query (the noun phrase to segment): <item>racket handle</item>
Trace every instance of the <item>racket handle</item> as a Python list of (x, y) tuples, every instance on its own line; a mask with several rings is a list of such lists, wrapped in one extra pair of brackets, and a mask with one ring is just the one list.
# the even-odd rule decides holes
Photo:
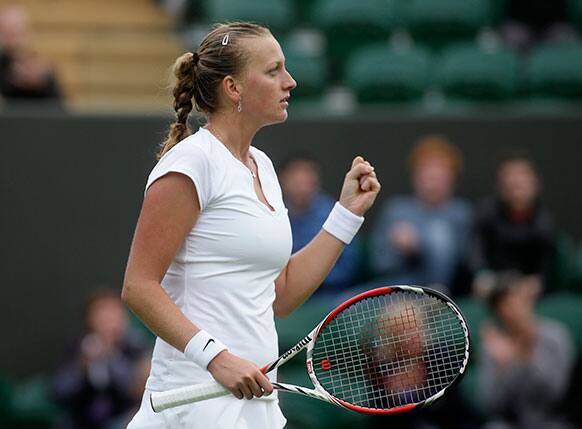
[(159, 412), (172, 407), (201, 401), (218, 397), (229, 395), (230, 391), (218, 383), (213, 382), (209, 383), (183, 387), (161, 392), (152, 392), (150, 399), (152, 407), (155, 412)]

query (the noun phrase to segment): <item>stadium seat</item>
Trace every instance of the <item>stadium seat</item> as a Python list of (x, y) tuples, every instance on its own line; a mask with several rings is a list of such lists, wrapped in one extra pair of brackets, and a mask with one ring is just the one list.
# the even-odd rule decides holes
[(491, 0), (491, 23), (494, 25), (501, 23), (506, 15), (506, 7), (509, 0)]
[(571, 22), (575, 24), (580, 31), (582, 31), (582, 0), (568, 0), (567, 4), (568, 14)]
[(448, 48), (443, 52), (438, 77), (439, 85), (447, 97), (469, 100), (502, 100), (511, 98), (517, 94), (519, 86), (519, 66), (517, 57), (512, 51), (506, 48), (502, 48), (490, 51), (481, 48), (475, 44), (463, 44)]
[(575, 342), (579, 352), (582, 351), (582, 296), (580, 295), (568, 292), (561, 292), (549, 295), (540, 301), (537, 310), (539, 315), (555, 319), (562, 322), (569, 330)]
[(489, 311), (486, 305), (481, 301), (471, 297), (456, 300), (460, 308), (462, 313), (467, 321), (471, 338), (471, 351), (472, 359), (475, 360), (480, 352), (479, 331), (481, 325), (489, 316)]
[(536, 96), (554, 97), (568, 99), (582, 100), (582, 44), (549, 44), (537, 48), (531, 52), (527, 68), (528, 86), (530, 94)]
[(454, 41), (473, 38), (481, 28), (491, 23), (491, 3), (487, 0), (409, 0), (404, 2), (405, 6), (403, 10), (406, 27), (416, 41), (429, 46), (437, 48)]
[(346, 61), (355, 50), (364, 45), (388, 40), (389, 33), (398, 21), (397, 0), (362, 0), (358, 1), (348, 0), (320, 0), (313, 5), (312, 22), (324, 31), (327, 39), (328, 53), (339, 75), (342, 71)]
[(575, 262), (574, 267), (574, 276), (572, 284), (573, 290), (579, 293), (582, 293), (582, 243), (580, 243), (577, 250)]
[(11, 382), (6, 378), (4, 376), (0, 376), (0, 427), (8, 427), (8, 423), (11, 416), (12, 399), (13, 391), (13, 386)]
[(156, 337), (150, 329), (132, 312), (128, 311), (129, 328), (136, 331), (140, 335), (143, 337), (144, 341), (148, 342), (153, 347)]
[(576, 250), (574, 240), (569, 236), (562, 233), (556, 238), (554, 246), (554, 261), (553, 271), (551, 274), (549, 286), (550, 290), (566, 290), (571, 288), (573, 280), (575, 267), (575, 258)]
[(431, 58), (426, 50), (418, 48), (399, 50), (390, 49), (387, 45), (377, 45), (364, 48), (356, 52), (346, 67), (345, 81), (355, 92), (359, 101), (363, 103), (396, 102), (417, 100), (422, 97), (429, 84), (429, 78)]
[(300, 22), (308, 24), (311, 24), (312, 14), (312, 9), (317, 0), (295, 0), (296, 15), (299, 21)]
[(481, 398), (479, 396), (478, 363), (474, 361), (468, 366), (465, 374), (457, 388), (460, 389), (462, 396), (468, 403), (472, 409), (481, 414), (484, 414), (484, 412)]
[(15, 386), (12, 401), (11, 428), (44, 429), (49, 429), (54, 427), (55, 423), (59, 417), (61, 410), (50, 400), (50, 393), (49, 378), (45, 376), (39, 375)]
[(294, 50), (290, 50), (284, 49), (286, 60), (286, 67), (297, 83), (297, 87), (292, 92), (292, 97), (309, 98), (320, 97), (327, 83), (327, 63), (325, 58), (321, 55), (311, 55), (307, 53)]
[(210, 22), (233, 21), (237, 20), (254, 22), (268, 26), (275, 35), (279, 35), (284, 33), (294, 25), (294, 9), (291, 0), (271, 0), (267, 1), (257, 0), (247, 0), (243, 1), (233, 0), (205, 0), (204, 6), (205, 18)]

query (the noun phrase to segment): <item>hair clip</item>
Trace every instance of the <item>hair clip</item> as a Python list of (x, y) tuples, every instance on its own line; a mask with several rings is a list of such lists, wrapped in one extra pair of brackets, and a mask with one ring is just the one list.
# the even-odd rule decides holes
[(225, 46), (228, 44), (229, 40), (229, 34), (231, 33), (227, 33), (223, 38), (222, 41), (222, 45)]

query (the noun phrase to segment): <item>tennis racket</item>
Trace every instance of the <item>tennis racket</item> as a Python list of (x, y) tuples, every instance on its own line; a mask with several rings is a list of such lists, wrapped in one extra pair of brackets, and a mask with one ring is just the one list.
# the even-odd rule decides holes
[[(300, 394), (328, 402), (340, 407), (367, 414), (395, 414), (426, 406), (443, 396), (446, 390), (459, 381), (465, 371), (469, 359), (470, 339), (467, 324), (459, 308), (445, 295), (427, 288), (404, 286), (393, 286), (374, 289), (353, 297), (333, 310), (305, 337), (281, 356), (261, 369), (263, 373), (267, 373), (287, 362), (303, 349), (307, 349), (307, 371), (315, 389), (275, 382), (271, 383), (276, 390)], [(213, 383), (194, 385), (151, 394), (152, 409), (157, 412), (173, 407), (231, 394), (221, 384)]]

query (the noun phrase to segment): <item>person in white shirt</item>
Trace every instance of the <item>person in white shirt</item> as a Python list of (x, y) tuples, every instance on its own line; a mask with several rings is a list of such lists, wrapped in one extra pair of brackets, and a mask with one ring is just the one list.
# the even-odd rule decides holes
[[(174, 107), (178, 117), (160, 151), (160, 159), (148, 178), (144, 200), (130, 252), (122, 293), (123, 300), (158, 336), (152, 358), (152, 367), (140, 409), (129, 425), (129, 429), (198, 427), (223, 428), (281, 428), (286, 424), (270, 382), (277, 374), (264, 375), (258, 367), (276, 358), (278, 350), (274, 316), (285, 317), (305, 301), (323, 281), (345, 246), (353, 238), (380, 190), (374, 168), (360, 156), (355, 158), (346, 176), (339, 199), (319, 234), (299, 252), (291, 255), (291, 232), (276, 173), (268, 156), (251, 145), (254, 135), (264, 126), (286, 121), (289, 96), (296, 83), (285, 68), (285, 59), (280, 46), (267, 28), (249, 23), (218, 24), (205, 38), (196, 52), (183, 54), (173, 66), (177, 81), (174, 90)], [(154, 413), (149, 402), (150, 392), (214, 380), (225, 386), (233, 395)], [(193, 107), (206, 114), (207, 124), (193, 135), (186, 121)]]

